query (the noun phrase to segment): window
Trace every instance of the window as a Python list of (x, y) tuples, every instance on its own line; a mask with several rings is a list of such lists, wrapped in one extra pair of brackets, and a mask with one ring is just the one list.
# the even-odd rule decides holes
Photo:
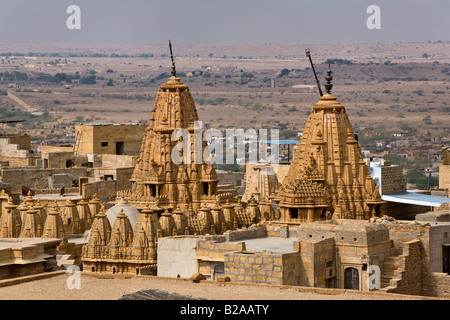
[(119, 155), (123, 155), (124, 153), (124, 142), (116, 142), (116, 154)]
[(203, 187), (203, 193), (204, 195), (208, 195), (209, 187), (207, 182), (204, 182), (202, 183)]
[(108, 142), (101, 142), (101, 147), (107, 147), (108, 146)]
[(289, 208), (289, 211), (291, 219), (298, 219), (298, 208)]
[(157, 186), (153, 184), (151, 184), (149, 185), (150, 189), (150, 192), (152, 197), (156, 197)]

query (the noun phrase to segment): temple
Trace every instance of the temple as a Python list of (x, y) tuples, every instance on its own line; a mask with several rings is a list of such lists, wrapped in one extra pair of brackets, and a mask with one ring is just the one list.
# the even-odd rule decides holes
[(383, 202), (361, 153), (361, 147), (356, 139), (344, 106), (331, 94), (332, 84), (331, 70), (329, 68), (325, 87), (327, 91), (313, 107), (304, 129), (301, 141), (296, 150), (293, 161), (278, 193), (280, 220), (286, 223), (296, 223), (332, 219), (368, 219), (380, 215), (380, 208)]
[[(157, 204), (165, 209), (174, 209), (177, 205), (182, 211), (187, 211), (189, 203), (196, 212), (200, 209), (202, 199), (211, 202), (221, 201), (217, 196), (217, 175), (212, 165), (208, 165), (201, 159), (196, 159), (194, 153), (198, 151), (194, 143), (194, 132), (196, 123), (199, 119), (194, 101), (187, 85), (183, 83), (176, 76), (175, 62), (173, 58), (171, 42), (169, 42), (172, 60), (172, 75), (167, 82), (160, 86), (152, 110), (149, 124), (143, 138), (139, 156), (131, 178), (132, 189), (123, 191), (120, 195), (125, 198), (138, 209), (142, 209), (147, 206)], [(180, 151), (179, 157), (189, 161), (184, 161), (180, 164), (174, 164), (172, 157), (172, 151), (179, 141), (172, 141), (172, 135), (176, 129), (185, 129), (190, 133), (191, 154), (184, 154)], [(201, 155), (206, 146), (206, 142), (202, 142), (201, 149)]]

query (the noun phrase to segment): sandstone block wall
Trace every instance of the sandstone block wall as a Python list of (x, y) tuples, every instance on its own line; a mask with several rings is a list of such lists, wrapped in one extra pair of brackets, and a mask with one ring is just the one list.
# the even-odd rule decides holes
[(416, 240), (421, 241), (421, 249), (419, 259), (421, 265), (420, 269), (422, 273), (420, 278), (422, 290), (422, 294), (426, 295), (430, 295), (433, 290), (430, 286), (430, 259), (429, 255), (430, 233), (431, 226), (414, 222), (405, 221), (401, 223), (390, 223), (386, 224), (389, 230), (390, 239), (392, 239), (395, 247), (401, 249), (403, 244)]
[(393, 217), (397, 220), (414, 220), (417, 214), (425, 213), (431, 210), (431, 208), (427, 206), (414, 205), (398, 203), (391, 202), (387, 202), (381, 206), (381, 214)]
[(34, 189), (44, 189), (48, 188), (48, 177), (55, 174), (68, 174), (73, 181), (78, 181), (80, 177), (86, 177), (88, 172), (87, 168), (74, 168), (66, 169), (68, 168), (54, 169), (38, 169), (30, 168), (16, 169), (10, 168), (12, 169), (1, 169), (1, 177), (3, 182), (10, 184), (12, 192), (17, 192), (21, 191), (21, 187), (24, 186)]
[(269, 237), (277, 237), (286, 238), (293, 237), (293, 238), (297, 237), (298, 233), (298, 228), (296, 227), (289, 227), (288, 225), (278, 224), (268, 224), (266, 225), (267, 235)]
[(450, 164), (443, 164), (439, 166), (439, 188), (442, 189), (449, 189), (450, 191)]
[(401, 257), (400, 268), (403, 269), (402, 274), (401, 280), (396, 283), (396, 288), (388, 291), (388, 292), (405, 294), (416, 295), (421, 295), (423, 291), (422, 288), (422, 269), (423, 265), (422, 260), (422, 245), (421, 241), (417, 240), (413, 240), (403, 244), (403, 253)]
[[(314, 287), (327, 287), (330, 285), (334, 285), (335, 269), (334, 242), (334, 237), (321, 240), (308, 242), (304, 241), (297, 243), (301, 258), (301, 262), (299, 266), (300, 270), (300, 274), (299, 285)], [(331, 278), (332, 284), (327, 285), (326, 280)]]
[(434, 296), (446, 298), (450, 298), (450, 275), (445, 273), (432, 273), (430, 279), (430, 287), (432, 288), (430, 293)]
[(381, 172), (381, 177), (382, 181), (381, 188), (381, 194), (389, 194), (401, 192), (406, 192), (407, 188), (406, 187), (406, 180), (403, 174), (402, 167), (398, 166), (383, 166)]
[(126, 155), (104, 154), (102, 156), (102, 167), (134, 167), (136, 163), (136, 156)]
[(300, 274), (300, 256), (298, 252), (277, 253), (255, 252), (235, 252), (225, 254), (225, 275), (230, 277), (231, 281), (246, 282), (254, 282), (270, 284), (285, 285), (298, 285)]
[(33, 159), (31, 158), (14, 157), (10, 157), (0, 156), (0, 161), (8, 162), (8, 166), (11, 167), (28, 167), (33, 165)]
[(133, 155), (138, 155), (140, 149), (144, 133), (147, 127), (146, 125), (102, 125), (100, 126), (76, 126), (75, 129), (77, 139), (79, 136), (80, 142), (77, 150), (77, 154), (117, 154), (116, 146), (116, 142), (124, 142), (124, 154)]
[(88, 183), (83, 184), (82, 189), (82, 195), (86, 198), (90, 199), (96, 194), (99, 199), (105, 202), (107, 202), (114, 198), (117, 192), (117, 181), (113, 180), (107, 181), (100, 181)]
[(0, 151), (3, 157), (13, 157), (26, 158), (28, 155), (29, 151), (27, 150), (20, 149), (18, 145), (16, 144), (11, 143), (10, 139), (8, 138), (0, 138)]
[(14, 144), (18, 146), (18, 149), (27, 150), (31, 150), (31, 136), (25, 135), (19, 135), (15, 136), (6, 136), (4, 137), (9, 139), (11, 144)]
[(117, 190), (126, 190), (131, 189), (131, 183), (130, 181), (132, 173), (134, 169), (133, 167), (122, 167), (118, 168), (102, 168), (94, 169), (95, 180), (97, 180), (101, 177), (103, 177), (107, 175), (112, 176), (113, 176), (113, 179), (117, 181)]
[(264, 225), (260, 225), (258, 226), (251, 226), (250, 228), (230, 231), (230, 230), (224, 233), (225, 239), (227, 241), (236, 241), (245, 239), (258, 238), (266, 237), (267, 235), (266, 227)]

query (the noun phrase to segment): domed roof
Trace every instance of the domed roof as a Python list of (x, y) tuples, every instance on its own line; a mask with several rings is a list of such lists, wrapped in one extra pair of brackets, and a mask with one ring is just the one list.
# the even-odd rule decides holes
[(134, 232), (135, 225), (138, 217), (140, 213), (136, 208), (132, 206), (126, 201), (122, 198), (120, 198), (115, 205), (106, 211), (106, 215), (112, 227), (113, 224), (114, 226), (114, 222), (121, 211), (123, 208), (123, 211), (127, 216), (130, 222)]

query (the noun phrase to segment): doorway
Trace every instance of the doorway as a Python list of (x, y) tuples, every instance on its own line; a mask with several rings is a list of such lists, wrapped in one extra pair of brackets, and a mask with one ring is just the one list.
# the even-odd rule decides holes
[(124, 153), (124, 142), (116, 142), (116, 155), (123, 155)]
[(299, 218), (298, 209), (299, 208), (289, 208), (289, 212), (291, 220), (292, 219), (297, 219)]
[(445, 273), (450, 274), (450, 244), (447, 244), (442, 246), (443, 250), (443, 273)]
[(344, 272), (344, 289), (359, 290), (359, 273), (357, 269), (352, 267), (348, 268), (346, 268)]

